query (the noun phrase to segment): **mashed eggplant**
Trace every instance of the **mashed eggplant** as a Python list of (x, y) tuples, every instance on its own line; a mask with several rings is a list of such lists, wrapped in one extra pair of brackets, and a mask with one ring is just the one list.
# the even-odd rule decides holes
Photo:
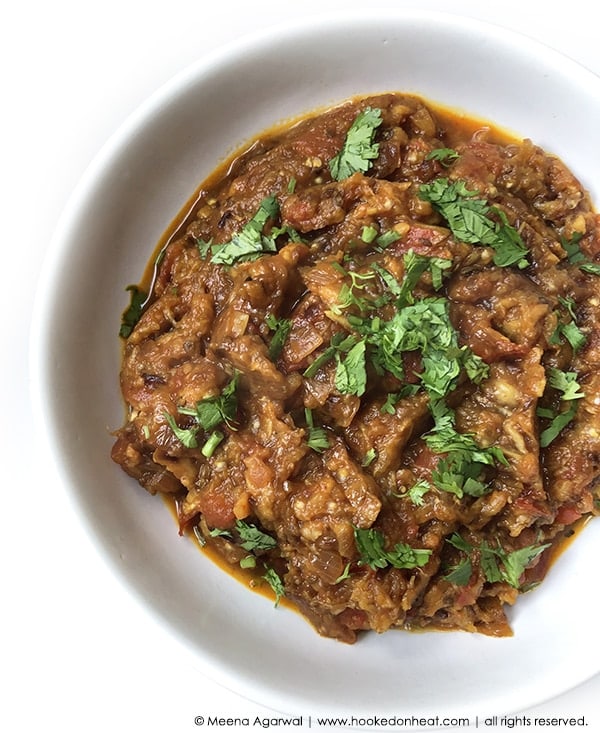
[(361, 630), (459, 629), (499, 636), (511, 634), (504, 608), (543, 579), (554, 554), (580, 520), (597, 512), (600, 455), (600, 222), (583, 187), (561, 161), (527, 140), (519, 141), (404, 94), (394, 93), (353, 100), (262, 136), (203, 183), (194, 208), (157, 256), (149, 293), (136, 288), (121, 331), (126, 340), (120, 382), (128, 411), (111, 456), (148, 491), (174, 497), (181, 532), (190, 531), (254, 585), (266, 584), (300, 610), (320, 634), (353, 643)]

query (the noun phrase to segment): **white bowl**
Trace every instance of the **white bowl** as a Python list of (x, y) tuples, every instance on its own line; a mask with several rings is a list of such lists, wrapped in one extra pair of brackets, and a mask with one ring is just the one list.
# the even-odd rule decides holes
[(173, 519), (162, 501), (147, 494), (110, 460), (111, 431), (124, 419), (118, 384), (120, 350), (117, 335), (127, 284), (138, 281), (158, 239), (202, 179), (231, 151), (272, 123), (358, 94), (392, 90), (408, 91), (496, 122), (560, 155), (600, 202), (600, 79), (550, 49), (499, 28), (452, 15), (385, 11), (314, 19), (254, 35), (205, 57), (157, 92), (105, 145), (79, 184), (62, 219), (44, 268), (32, 334), (32, 368), (35, 405), (55, 458), (57, 471), (94, 543), (118, 576), (158, 620), (195, 655), (202, 670), (231, 689), (272, 709), (292, 714), (432, 716), (471, 716), (516, 711), (553, 697), (600, 671), (600, 646), (597, 631), (597, 558), (600, 547), (600, 523), (592, 522), (556, 563), (541, 588), (520, 599), (511, 614), (515, 637), (498, 639), (463, 633), (371, 633), (353, 647), (319, 637), (297, 613), (273, 608), (270, 601), (251, 592), (213, 565), (189, 540), (179, 537)]

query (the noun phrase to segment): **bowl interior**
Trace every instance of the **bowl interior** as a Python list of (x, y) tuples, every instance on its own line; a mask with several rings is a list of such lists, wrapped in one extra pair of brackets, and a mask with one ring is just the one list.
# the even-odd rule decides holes
[(148, 101), (104, 147), (74, 194), (54, 240), (41, 283), (32, 338), (35, 403), (56, 460), (60, 480), (79, 509), (91, 537), (118, 575), (152, 613), (195, 654), (204, 672), (243, 695), (272, 708), (289, 713), (445, 715), (515, 711), (553, 696), (599, 672), (600, 656), (589, 648), (600, 597), (588, 580), (596, 574), (592, 562), (600, 541), (600, 528), (592, 523), (555, 565), (542, 587), (519, 601), (512, 614), (515, 636), (506, 640), (452, 633), (370, 635), (352, 647), (318, 637), (303, 619), (250, 592), (212, 564), (191, 542), (178, 536), (173, 519), (160, 499), (151, 497), (110, 461), (111, 434), (124, 419), (118, 384), (120, 352), (117, 334), (121, 313), (126, 305), (125, 286), (138, 281), (158, 239), (200, 182), (228, 154), (251, 136), (277, 122), (358, 94), (392, 90), (411, 92), (494, 122), (559, 154), (600, 202), (600, 146), (596, 143), (600, 110), (600, 80), (547, 48), (497, 28), (450, 15), (385, 11), (376, 18), (354, 13), (342, 18), (325, 17), (260, 34), (222, 50), (185, 71)]

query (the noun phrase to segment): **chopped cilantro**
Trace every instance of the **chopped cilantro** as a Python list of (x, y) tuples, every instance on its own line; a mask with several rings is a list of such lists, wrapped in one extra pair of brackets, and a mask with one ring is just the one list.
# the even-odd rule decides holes
[(224, 439), (224, 434), (214, 428), (224, 423), (230, 429), (234, 429), (234, 421), (237, 410), (237, 398), (236, 394), (237, 380), (237, 373), (223, 389), (219, 395), (198, 401), (193, 408), (179, 407), (178, 413), (193, 417), (196, 424), (190, 428), (180, 428), (173, 417), (165, 412), (165, 417), (173, 432), (183, 445), (188, 448), (198, 448), (197, 435), (201, 428), (209, 434), (202, 448), (202, 454), (207, 458), (211, 457), (217, 447)]
[(540, 554), (551, 545), (545, 544), (537, 546), (533, 545), (510, 552), (506, 552), (500, 545), (492, 548), (486, 541), (476, 548), (461, 537), (457, 532), (445, 540), (457, 549), (467, 554), (467, 558), (452, 569), (445, 579), (457, 585), (466, 585), (469, 581), (472, 571), (471, 553), (476, 549), (479, 554), (479, 560), (481, 569), (487, 582), (505, 582), (515, 588), (520, 589), (520, 579), (523, 573)]
[(336, 333), (332, 338), (330, 344), (307, 368), (302, 375), (309, 378), (316, 374), (319, 368), (331, 360), (337, 352), (346, 353), (358, 342), (356, 336), (342, 333)]
[(224, 434), (220, 431), (214, 430), (209, 436), (202, 447), (201, 452), (206, 458), (210, 458), (213, 454), (215, 450), (218, 446), (224, 439)]
[(579, 241), (583, 238), (583, 234), (575, 232), (570, 240), (561, 236), (560, 242), (567, 255), (568, 263), (577, 265), (581, 271), (589, 274), (600, 275), (600, 264), (589, 261), (579, 247)]
[(212, 397), (205, 398), (197, 402), (193, 408), (180, 407), (178, 411), (182, 414), (193, 416), (200, 427), (206, 431), (210, 431), (222, 423), (224, 423), (232, 430), (237, 410), (237, 397), (236, 392), (238, 380), (237, 372), (230, 381), (221, 391), (219, 395)]
[(144, 304), (148, 296), (146, 292), (135, 285), (129, 285), (126, 289), (130, 294), (130, 304), (123, 314), (119, 334), (123, 338), (128, 338), (141, 316)]
[(329, 440), (326, 430), (322, 427), (315, 427), (312, 412), (309, 408), (305, 408), (305, 417), (308, 429), (307, 444), (313, 450), (320, 453), (326, 450), (330, 447)]
[(497, 462), (507, 466), (507, 461), (502, 451), (498, 446), (482, 447), (477, 444), (471, 434), (459, 433), (455, 427), (455, 416), (452, 410), (440, 400), (430, 402), (430, 409), (434, 418), (434, 428), (423, 436), (426, 444), (435, 453), (448, 454), (441, 458), (432, 474), (432, 481), (437, 488), (452, 493), (461, 498), (466, 494), (472, 496), (480, 496), (487, 492), (489, 487), (483, 479), (486, 466), (495, 465)]
[(397, 568), (412, 569), (426, 565), (431, 555), (431, 550), (425, 549), (416, 549), (405, 543), (397, 543), (392, 550), (384, 550), (384, 534), (374, 528), (364, 529), (354, 528), (355, 542), (360, 555), (359, 565), (367, 565), (373, 569), (381, 569), (390, 565)]
[(421, 352), (423, 371), (419, 376), (422, 384), (426, 391), (435, 398), (444, 396), (455, 387), (462, 367), (468, 364), (471, 372), (479, 382), (487, 373), (487, 366), (466, 347), (459, 347), (457, 334), (449, 319), (448, 301), (444, 298), (424, 298), (397, 311), (390, 320), (373, 325), (373, 321), (356, 324), (357, 330), (364, 335), (374, 350), (373, 359), (375, 366), (390, 372), (399, 379), (404, 379), (402, 352), (417, 350)]
[(279, 606), (280, 599), (285, 596), (285, 589), (281, 579), (274, 569), (268, 567), (262, 577), (269, 585), (275, 594), (275, 607)]
[(380, 412), (395, 415), (395, 405), (402, 399), (413, 396), (419, 392), (420, 388), (419, 384), (405, 384), (399, 392), (392, 393), (388, 393), (384, 402), (380, 408)]
[(350, 573), (350, 571), (351, 563), (347, 563), (341, 575), (335, 580), (334, 584), (338, 584), (349, 577)]
[(370, 224), (369, 226), (363, 226), (361, 233), (361, 238), (363, 242), (368, 243), (372, 243), (378, 235), (378, 229)]
[(377, 237), (375, 241), (379, 249), (384, 249), (394, 242), (400, 239), (401, 237), (399, 233), (393, 230), (388, 230)]
[(338, 154), (329, 161), (329, 169), (332, 177), (335, 181), (340, 181), (359, 171), (365, 173), (372, 165), (372, 161), (379, 156), (379, 147), (378, 143), (373, 142), (376, 129), (382, 124), (381, 109), (367, 107), (356, 116), (349, 129), (342, 147)]
[(361, 313), (373, 306), (373, 301), (367, 299), (361, 296), (357, 295), (357, 291), (361, 291), (365, 288), (367, 281), (371, 280), (376, 276), (372, 270), (365, 273), (360, 273), (345, 269), (339, 265), (335, 268), (340, 270), (344, 275), (350, 277), (350, 284), (343, 283), (338, 294), (337, 303), (331, 306), (331, 312), (339, 316), (343, 310), (353, 306), (357, 307)]
[(536, 414), (541, 417), (552, 420), (549, 426), (540, 433), (540, 446), (544, 448), (551, 444), (558, 436), (563, 429), (572, 421), (576, 414), (577, 410), (577, 403), (573, 403), (570, 407), (563, 411), (556, 413), (549, 409), (541, 408), (537, 409)]
[(432, 487), (428, 480), (423, 479), (419, 479), (407, 490), (406, 495), (414, 506), (422, 506), (424, 503), (423, 497), (430, 491)]
[(213, 243), (212, 237), (208, 240), (204, 240), (200, 238), (195, 238), (195, 242), (199, 252), (201, 259), (206, 260), (211, 250)]
[(362, 467), (368, 467), (377, 457), (377, 452), (375, 448), (371, 448), (365, 454), (361, 463)]
[(536, 414), (540, 417), (551, 421), (547, 427), (541, 431), (539, 439), (541, 448), (545, 448), (553, 442), (564, 428), (573, 420), (577, 412), (578, 406), (577, 401), (585, 396), (577, 380), (577, 374), (573, 372), (565, 372), (555, 368), (549, 368), (547, 372), (549, 385), (562, 393), (560, 396), (561, 402), (570, 402), (570, 406), (555, 413), (551, 408), (537, 407)]
[(335, 386), (341, 394), (347, 394), (360, 396), (365, 393), (367, 379), (366, 366), (366, 345), (364, 340), (360, 340), (352, 346), (344, 357), (340, 356), (340, 350), (336, 351), (335, 356), (336, 361)]
[(574, 352), (579, 351), (586, 343), (587, 339), (585, 335), (578, 326), (576, 320), (575, 307), (576, 303), (572, 297), (568, 297), (564, 298), (559, 296), (558, 299), (560, 304), (568, 313), (571, 319), (570, 321), (563, 323), (560, 319), (554, 332), (549, 339), (549, 343), (554, 344), (559, 344), (561, 335), (565, 338), (570, 345)]
[(268, 353), (271, 361), (276, 361), (280, 355), (292, 327), (292, 321), (289, 319), (279, 319), (272, 314), (266, 316), (266, 323), (270, 330), (274, 332), (270, 343)]
[(449, 148), (438, 148), (433, 150), (426, 156), (426, 160), (434, 160), (440, 162), (442, 165), (447, 166), (453, 161), (460, 157), (458, 152), (456, 150)]
[(239, 535), (241, 542), (241, 547), (250, 552), (261, 551), (266, 551), (274, 549), (277, 545), (277, 540), (271, 536), (263, 532), (253, 525), (248, 524), (243, 520), (236, 520), (235, 528)]
[(263, 199), (256, 213), (245, 226), (226, 243), (211, 246), (212, 255), (211, 262), (215, 264), (232, 265), (238, 262), (256, 258), (265, 252), (276, 252), (275, 238), (265, 236), (263, 231), (267, 221), (276, 217), (279, 212), (279, 205), (275, 196), (270, 196)]
[(574, 400), (583, 398), (585, 396), (577, 380), (577, 374), (574, 372), (565, 372), (556, 368), (549, 367), (547, 371), (549, 379), (549, 385), (562, 392), (561, 400)]
[(177, 439), (187, 448), (197, 448), (198, 444), (196, 438), (199, 428), (198, 424), (192, 428), (180, 428), (177, 424), (173, 416), (166, 412), (164, 412), (164, 416), (167, 422)]
[[(515, 265), (520, 269), (528, 266), (527, 256), (528, 251), (517, 230), (509, 224), (505, 213), (496, 207), (489, 206), (486, 200), (478, 197), (478, 192), (468, 190), (464, 181), (460, 180), (452, 182), (446, 178), (439, 178), (427, 184), (422, 184), (419, 188), (419, 198), (429, 201), (444, 218), (456, 239), (471, 244), (491, 246), (495, 249), (494, 262), (499, 268)], [(500, 221), (496, 221), (488, 216), (493, 212)]]

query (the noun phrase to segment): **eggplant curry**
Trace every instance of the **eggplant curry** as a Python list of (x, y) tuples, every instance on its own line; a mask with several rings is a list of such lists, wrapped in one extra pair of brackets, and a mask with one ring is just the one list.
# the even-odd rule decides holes
[(250, 586), (265, 586), (299, 610), (320, 634), (352, 643), (363, 631), (457, 629), (499, 636), (511, 634), (505, 608), (542, 580), (559, 548), (585, 518), (597, 513), (600, 464), (600, 222), (582, 185), (559, 159), (527, 140), (517, 140), (479, 121), (466, 119), (414, 96), (390, 93), (358, 98), (264, 134), (207, 179), (198, 192), (194, 206), (156, 256), (149, 281), (135, 288), (120, 331), (125, 342), (120, 383), (128, 412), (111, 457), (148, 491), (173, 497), (181, 533), (193, 533), (206, 548), (236, 569)]

